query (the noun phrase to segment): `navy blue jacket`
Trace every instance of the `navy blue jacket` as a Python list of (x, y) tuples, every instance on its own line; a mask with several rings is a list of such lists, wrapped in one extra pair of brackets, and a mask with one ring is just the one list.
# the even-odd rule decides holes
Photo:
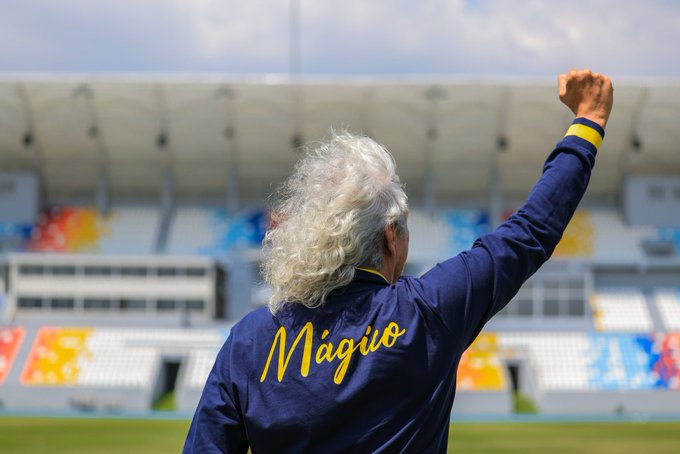
[(586, 189), (604, 131), (598, 124), (578, 117), (546, 161), (542, 175), (523, 206), (493, 232), (476, 240), (471, 249), (435, 266), (420, 278), (402, 277), (393, 285), (376, 273), (357, 269), (355, 280), (349, 286), (332, 294), (327, 304), (315, 310), (291, 303), (274, 316), (264, 307), (249, 314), (233, 327), (207, 380), (184, 447), (184, 453), (230, 452), (245, 453), (250, 445), (253, 453), (350, 452), (446, 452), (451, 409), (456, 389), (456, 372), (462, 353), (471, 344), (487, 321), (507, 304), (523, 284), (552, 253)]

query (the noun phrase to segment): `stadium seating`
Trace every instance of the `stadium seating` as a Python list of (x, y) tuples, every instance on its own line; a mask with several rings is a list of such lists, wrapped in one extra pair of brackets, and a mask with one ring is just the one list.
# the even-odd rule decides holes
[(30, 386), (43, 385), (60, 386), (77, 384), (81, 367), (80, 357), (85, 351), (85, 344), (92, 330), (91, 328), (70, 328), (44, 327), (38, 332), (30, 354), (21, 376), (22, 384)]
[[(56, 386), (122, 387), (150, 388), (154, 382), (162, 355), (167, 352), (177, 355), (186, 355), (204, 358), (206, 354), (214, 356), (224, 340), (224, 334), (213, 330), (154, 329), (148, 328), (77, 328), (43, 327), (38, 331), (35, 342), (22, 375), (22, 383), (27, 386), (45, 385)], [(195, 364), (190, 359), (189, 377), (197, 375), (190, 367), (204, 368), (204, 363)]]
[(224, 209), (215, 207), (179, 207), (175, 213), (166, 248), (166, 254), (196, 254), (212, 256), (217, 256), (237, 247), (260, 247), (267, 227), (267, 217), (264, 211), (257, 209), (248, 210), (236, 216), (228, 216)]
[(663, 389), (680, 390), (680, 333), (671, 333), (667, 334), (658, 334), (638, 337), (636, 341), (646, 353), (648, 360), (647, 364), (652, 378), (653, 387)]
[(422, 210), (414, 209), (409, 210), (408, 224), (410, 233), (410, 252), (412, 259), (426, 261), (435, 261), (441, 257), (442, 251), (448, 247), (449, 239), (452, 235), (450, 227), (440, 216), (431, 216)]
[(30, 223), (4, 222), (0, 222), (0, 253), (7, 252), (11, 252), (24, 250), (32, 232), (33, 227)]
[(2, 385), (6, 378), (13, 364), (24, 337), (25, 332), (23, 327), (0, 327), (0, 385)]
[(672, 288), (670, 289), (660, 289), (655, 293), (655, 297), (656, 306), (666, 330), (671, 331), (680, 331), (680, 288)]
[(587, 357), (585, 353), (589, 350), (588, 337), (581, 333), (499, 333), (499, 347), (515, 356), (519, 353), (525, 353), (536, 372), (537, 385), (542, 389), (588, 389), (587, 364)]
[(590, 212), (593, 229), (594, 243), (593, 259), (600, 262), (619, 263), (639, 263), (644, 257), (644, 252), (640, 246), (644, 239), (657, 236), (657, 229), (652, 226), (631, 226), (626, 224), (619, 213), (613, 209), (597, 209)]
[(210, 350), (197, 350), (192, 352), (191, 353), (188, 359), (184, 381), (184, 385), (188, 388), (196, 390), (202, 390), (208, 375), (214, 364), (216, 355), (217, 352)]
[(442, 210), (433, 215), (414, 208), (409, 212), (410, 248), (413, 259), (432, 262), (440, 260), (457, 254), (471, 247), (475, 239), (489, 232), (490, 227), (488, 214), (484, 210), (472, 209), (452, 209)]
[(499, 355), (498, 348), (498, 336), (494, 333), (482, 333), (464, 353), (459, 364), (457, 377), (457, 381), (459, 389), (472, 391), (489, 390), (495, 390), (500, 391), (507, 388), (507, 380), (505, 370)]
[(645, 298), (641, 291), (637, 289), (615, 288), (617, 289), (602, 289), (592, 296), (591, 303), (594, 313), (594, 322), (597, 329), (603, 331), (623, 331), (648, 332), (653, 329), (653, 324), (647, 307)]
[(543, 390), (625, 391), (659, 389), (678, 389), (680, 377), (680, 334), (667, 334), (583, 333), (500, 333), (498, 337), (501, 350), (515, 351), (519, 350), (527, 352), (537, 372), (538, 385)]
[(121, 206), (116, 208), (107, 217), (99, 216), (106, 225), (106, 234), (100, 237), (98, 252), (106, 254), (144, 254), (153, 253), (159, 222), (159, 208), (148, 206)]
[(100, 214), (94, 207), (65, 206), (50, 209), (40, 214), (36, 223), (32, 230), (26, 249), (31, 252), (57, 252), (123, 254), (148, 254), (153, 252), (159, 221), (158, 209), (153, 207), (133, 206), (116, 208), (107, 215)]
[[(85, 206), (65, 206), (49, 209), (39, 215), (35, 225), (0, 225), (0, 246), (5, 250), (24, 250), (40, 252), (80, 252), (114, 254), (139, 254), (154, 253), (160, 220), (159, 206), (143, 205), (116, 206), (107, 216), (99, 213), (96, 208)], [(236, 247), (260, 247), (267, 225), (267, 217), (264, 211), (255, 207), (247, 209), (237, 215), (229, 216), (222, 207), (211, 206), (181, 206), (176, 208), (169, 226), (169, 235), (163, 252), (171, 254), (193, 254), (217, 256)], [(576, 212), (554, 254), (555, 258), (634, 262), (645, 256), (640, 245), (643, 239), (656, 238), (670, 239), (678, 243), (675, 251), (680, 251), (680, 229), (648, 227), (633, 227), (626, 224), (616, 210), (609, 209), (595, 209)], [(488, 213), (480, 209), (442, 209), (431, 215), (415, 207), (410, 212), (409, 221), (414, 259), (432, 262), (454, 255), (470, 247), (475, 239), (491, 230)]]
[[(593, 260), (598, 262), (617, 263), (638, 263), (645, 257), (641, 244), (644, 239), (660, 237), (662, 234), (668, 236), (669, 229), (658, 229), (652, 226), (632, 226), (627, 224), (617, 210), (610, 208), (581, 209), (575, 213), (553, 255), (556, 259), (571, 260)], [(504, 219), (509, 217), (512, 211), (505, 213)]]
[(593, 257), (594, 249), (594, 237), (595, 231), (590, 210), (580, 210), (575, 213), (567, 227), (560, 242), (554, 252), (554, 257), (564, 259), (581, 259)]
[(658, 239), (668, 241), (673, 244), (676, 255), (680, 255), (680, 228), (667, 227), (663, 227), (658, 229)]
[[(661, 390), (680, 390), (680, 333), (662, 334), (559, 332), (483, 332), (462, 357), (458, 368), (459, 409), (472, 412), (505, 412), (508, 404), (510, 386), (505, 364), (508, 359), (522, 359), (529, 366), (537, 396), (568, 392), (584, 397), (593, 392), (614, 394)], [(80, 406), (95, 406), (97, 392), (130, 390), (112, 400), (120, 408), (126, 407), (121, 397), (142, 390), (148, 405), (158, 386), (162, 363), (169, 361), (182, 361), (176, 384), (180, 408), (191, 409), (196, 403), (216, 355), (228, 334), (228, 329), (133, 328), (111, 327), (41, 327), (36, 333), (20, 377), (21, 388), (74, 390), (82, 393), (68, 399)], [(10, 367), (24, 336), (23, 327), (0, 328), (0, 367), (0, 385)]]

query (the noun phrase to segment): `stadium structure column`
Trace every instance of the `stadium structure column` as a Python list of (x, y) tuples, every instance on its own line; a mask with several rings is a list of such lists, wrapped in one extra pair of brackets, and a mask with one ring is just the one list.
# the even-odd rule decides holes
[(101, 133), (98, 110), (94, 102), (94, 95), (90, 86), (86, 84), (80, 84), (74, 91), (73, 96), (84, 98), (86, 111), (90, 123), (87, 129), (87, 135), (90, 139), (94, 140), (96, 144), (99, 163), (96, 192), (96, 201), (99, 212), (104, 214), (108, 214), (110, 210), (110, 178), (108, 156), (108, 149), (104, 139)]
[(158, 233), (156, 238), (155, 253), (162, 253), (165, 248), (169, 232), (174, 206), (174, 188), (175, 184), (174, 175), (174, 163), (169, 134), (169, 124), (165, 94), (161, 85), (157, 85), (156, 89), (156, 93), (159, 115), (159, 132), (157, 137), (156, 144), (159, 150), (165, 153), (165, 157), (163, 177), (161, 192), (161, 215)]
[(445, 92), (440, 86), (432, 86), (425, 91), (424, 95), (427, 101), (426, 132), (424, 149), (423, 187), (423, 205), (426, 211), (430, 216), (434, 216), (436, 208), (436, 193), (437, 191), (436, 178), (434, 170), (434, 155), (436, 143), (438, 136), (437, 120), (438, 108), (438, 102), (445, 97)]
[(373, 93), (371, 85), (366, 86), (363, 92), (363, 101), (361, 111), (361, 123), (362, 133), (369, 137), (373, 138), (372, 133)]
[(39, 208), (44, 208), (47, 203), (47, 194), (45, 185), (44, 168), (44, 154), (36, 131), (33, 110), (31, 106), (25, 86), (21, 83), (17, 83), (17, 93), (24, 111), (26, 125), (26, 129), (22, 138), (22, 142), (25, 148), (29, 150), (33, 153), (34, 161), (34, 171), (38, 180), (39, 188)]
[(291, 150), (295, 153), (299, 153), (304, 142), (302, 123), (302, 99), (300, 78), (301, 68), (300, 46), (301, 36), (300, 18), (301, 14), (300, 4), (299, 0), (289, 0), (289, 68), (291, 103), (291, 108), (293, 119), (293, 129), (290, 142)]
[(619, 207), (623, 213), (627, 213), (626, 207), (625, 188), (630, 177), (629, 162), (633, 153), (641, 153), (643, 146), (638, 129), (641, 122), (640, 117), (648, 99), (648, 93), (649, 91), (647, 87), (642, 87), (634, 109), (631, 116), (628, 129), (629, 133), (629, 138), (626, 149), (619, 161), (619, 184), (618, 203)]
[(234, 91), (229, 85), (223, 85), (217, 89), (214, 95), (217, 98), (224, 99), (225, 115), (225, 121), (224, 136), (226, 144), (226, 150), (229, 161), (226, 201), (227, 212), (232, 216), (240, 210), (240, 165), (238, 144), (236, 118), (235, 103), (234, 104), (235, 96)]
[(499, 160), (500, 154), (507, 151), (508, 145), (508, 141), (506, 133), (506, 118), (510, 91), (506, 86), (502, 95), (497, 117), (497, 136), (494, 153), (492, 153), (489, 186), (489, 215), (492, 229), (502, 223), (503, 213), (502, 174), (500, 170), (500, 164)]

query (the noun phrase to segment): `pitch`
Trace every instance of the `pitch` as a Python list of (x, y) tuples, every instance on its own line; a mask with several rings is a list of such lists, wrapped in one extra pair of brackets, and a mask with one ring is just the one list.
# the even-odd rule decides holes
[[(680, 442), (680, 422), (625, 423), (621, 422), (584, 423), (478, 423), (463, 422), (452, 424), (448, 452), (495, 453), (543, 453), (547, 452), (576, 453), (629, 453), (638, 452), (675, 453)], [(65, 453), (162, 453), (180, 452), (190, 421), (140, 419), (136, 420), (109, 419), (0, 417), (0, 438), (3, 452), (22, 453), (42, 453), (46, 451)]]

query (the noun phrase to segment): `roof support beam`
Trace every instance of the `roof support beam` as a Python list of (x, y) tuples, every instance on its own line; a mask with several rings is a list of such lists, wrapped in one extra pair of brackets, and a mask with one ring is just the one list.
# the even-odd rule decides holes
[(437, 86), (432, 86), (426, 90), (424, 94), (427, 101), (426, 130), (423, 158), (423, 205), (425, 210), (430, 216), (434, 216), (436, 208), (436, 199), (437, 187), (436, 176), (434, 170), (434, 157), (436, 142), (438, 138), (439, 132), (437, 125), (438, 111), (438, 102), (445, 97), (445, 93), (441, 87)]
[(361, 111), (361, 120), (362, 124), (361, 127), (363, 134), (369, 137), (373, 138), (372, 133), (373, 96), (372, 87), (368, 86), (363, 90), (363, 101)]
[(175, 203), (174, 197), (175, 191), (175, 184), (174, 163), (169, 132), (169, 122), (167, 110), (167, 104), (165, 94), (161, 85), (156, 85), (156, 92), (157, 102), (159, 117), (159, 132), (156, 140), (156, 144), (160, 152), (165, 153), (164, 170), (160, 198), (160, 205), (161, 213), (159, 227), (156, 238), (155, 253), (163, 253), (167, 241)]
[(500, 168), (500, 154), (506, 151), (508, 147), (507, 130), (507, 116), (510, 94), (510, 89), (505, 87), (501, 96), (501, 100), (497, 114), (497, 134), (496, 147), (491, 159), (489, 187), (489, 218), (492, 229), (497, 227), (503, 220), (503, 208), (502, 175)]
[(39, 188), (39, 199), (38, 204), (40, 209), (44, 209), (47, 204), (47, 192), (44, 171), (44, 153), (36, 129), (34, 114), (28, 96), (25, 86), (21, 83), (17, 83), (17, 93), (24, 111), (26, 125), (26, 129), (21, 140), (24, 147), (32, 152), (34, 161), (34, 171), (38, 180)]
[(643, 87), (630, 118), (630, 126), (628, 127), (629, 137), (626, 148), (619, 163), (618, 204), (623, 213), (625, 213), (625, 189), (627, 181), (630, 175), (629, 163), (630, 157), (633, 153), (641, 153), (643, 146), (638, 130), (640, 123), (640, 118), (644, 109), (649, 95), (647, 87)]
[(240, 161), (237, 132), (237, 118), (234, 101), (235, 97), (233, 89), (229, 85), (224, 85), (217, 89), (214, 96), (224, 100), (225, 118), (225, 127), (223, 132), (225, 140), (225, 147), (228, 159), (227, 180), (226, 208), (228, 215), (235, 215), (240, 209), (241, 202), (240, 199)]
[(304, 142), (302, 122), (302, 99), (300, 77), (301, 68), (300, 47), (300, 37), (301, 33), (300, 20), (300, 7), (299, 0), (289, 0), (289, 71), (291, 94), (291, 104), (293, 119), (293, 128), (290, 144), (291, 150), (295, 153), (299, 153)]
[(89, 122), (87, 130), (87, 134), (90, 139), (94, 140), (96, 145), (98, 158), (98, 170), (96, 192), (96, 202), (99, 213), (108, 214), (111, 208), (110, 185), (109, 157), (108, 147), (102, 134), (98, 111), (94, 101), (94, 95), (90, 86), (86, 84), (81, 84), (74, 91), (74, 96), (81, 96), (84, 100)]

